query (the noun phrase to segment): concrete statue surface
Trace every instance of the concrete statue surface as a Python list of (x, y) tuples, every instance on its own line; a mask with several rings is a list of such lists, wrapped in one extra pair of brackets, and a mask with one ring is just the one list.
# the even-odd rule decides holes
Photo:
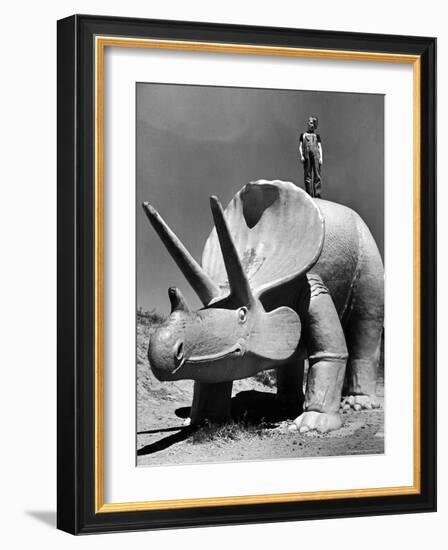
[[(339, 204), (313, 198), (290, 182), (261, 180), (247, 184), (237, 193), (224, 211), (216, 197), (210, 198), (214, 227), (205, 244), (201, 265), (196, 261), (154, 208), (147, 203), (143, 205), (148, 218), (169, 252), (202, 302), (203, 308), (192, 312), (178, 288), (170, 288), (171, 313), (168, 319), (152, 333), (148, 348), (148, 359), (154, 375), (162, 381), (189, 379), (195, 380), (191, 422), (197, 423), (203, 419), (222, 420), (229, 417), (232, 381), (252, 376), (264, 369), (277, 369), (277, 397), (295, 418), (293, 428), (303, 432), (314, 430), (325, 432), (342, 426), (340, 408), (368, 409), (378, 407), (375, 391), (383, 325), (384, 277), (382, 261), (374, 239), (363, 220), (352, 210)], [(309, 363), (305, 394), (302, 383), (305, 358)]]

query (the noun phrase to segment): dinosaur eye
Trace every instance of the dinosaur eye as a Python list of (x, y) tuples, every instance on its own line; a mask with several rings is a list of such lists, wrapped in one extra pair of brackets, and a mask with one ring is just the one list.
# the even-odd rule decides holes
[(178, 341), (175, 346), (174, 350), (174, 354), (175, 360), (179, 362), (182, 360), (184, 352), (183, 349), (183, 343), (182, 341)]
[(247, 315), (247, 309), (244, 307), (243, 307), (239, 309), (238, 314), (238, 318), (240, 323), (244, 323), (246, 321)]

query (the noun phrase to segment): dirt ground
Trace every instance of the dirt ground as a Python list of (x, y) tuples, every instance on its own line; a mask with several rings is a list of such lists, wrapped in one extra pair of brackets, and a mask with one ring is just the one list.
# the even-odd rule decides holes
[(234, 420), (223, 426), (206, 426), (196, 429), (184, 426), (184, 421), (189, 415), (193, 386), (193, 381), (158, 382), (150, 371), (146, 355), (150, 327), (139, 324), (137, 328), (137, 465), (156, 465), (238, 461), (346, 455), (379, 454), (384, 453), (384, 389), (383, 378), (379, 380), (377, 391), (383, 408), (375, 410), (343, 413), (344, 425), (338, 430), (325, 434), (313, 432), (304, 434), (288, 431), (293, 419), (286, 416), (275, 404), (275, 376), (268, 373), (249, 379), (234, 382), (232, 397), (232, 416)]

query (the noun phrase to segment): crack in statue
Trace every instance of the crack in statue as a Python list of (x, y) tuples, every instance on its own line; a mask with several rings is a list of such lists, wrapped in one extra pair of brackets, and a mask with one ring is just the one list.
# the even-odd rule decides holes
[[(346, 376), (346, 393), (341, 404), (346, 407), (370, 409), (379, 406), (375, 394), (383, 321), (384, 297), (384, 277), (382, 261), (375, 242), (367, 226), (353, 210), (336, 203), (312, 198), (290, 182), (261, 180), (247, 185), (238, 192), (224, 212), (216, 196), (210, 199), (215, 226), (204, 247), (201, 266), (191, 255), (153, 207), (144, 202), (144, 211), (169, 252), (205, 306), (197, 311), (191, 311), (178, 288), (170, 288), (171, 315), (151, 336), (148, 349), (148, 359), (154, 375), (161, 381), (191, 379), (195, 381), (191, 423), (197, 423), (204, 419), (223, 420), (229, 417), (232, 381), (252, 376), (262, 370), (275, 368), (277, 372), (277, 397), (296, 417), (293, 426), (303, 432), (314, 429), (323, 432), (339, 428), (343, 424), (339, 413), (344, 380)], [(303, 366), (307, 357), (309, 365), (305, 396), (302, 390)]]

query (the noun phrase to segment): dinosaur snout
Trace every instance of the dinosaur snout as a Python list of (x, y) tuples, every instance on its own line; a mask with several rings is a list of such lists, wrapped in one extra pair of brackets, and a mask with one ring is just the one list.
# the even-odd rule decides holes
[(153, 333), (150, 339), (148, 350), (148, 358), (152, 371), (159, 380), (170, 380), (172, 376), (185, 362), (185, 346), (182, 338), (174, 335), (172, 330), (167, 327), (162, 327)]

